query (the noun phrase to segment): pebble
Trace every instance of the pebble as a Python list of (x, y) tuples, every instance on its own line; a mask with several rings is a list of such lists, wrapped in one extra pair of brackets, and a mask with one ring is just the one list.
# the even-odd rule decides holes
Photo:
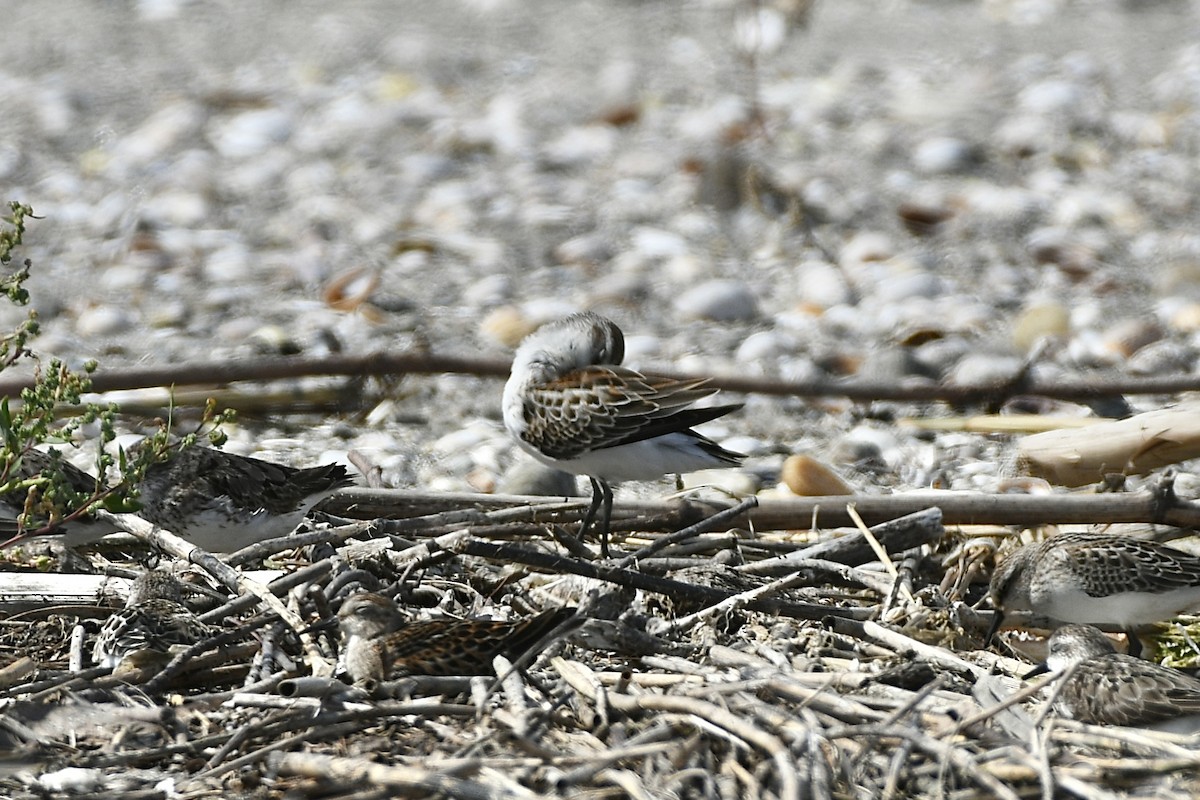
[(949, 372), (946, 379), (949, 383), (968, 386), (983, 386), (1009, 381), (1018, 375), (1023, 365), (1023, 358), (1013, 355), (1005, 355), (993, 353), (973, 352), (962, 358)]
[(900, 456), (898, 441), (893, 433), (879, 429), (863, 426), (859, 426), (851, 430), (834, 442), (828, 453), (829, 459), (836, 464), (841, 464), (859, 467), (866, 465), (888, 466)]
[(133, 170), (143, 169), (158, 160), (167, 157), (190, 143), (191, 139), (200, 133), (208, 115), (200, 103), (189, 100), (171, 102), (154, 112), (138, 126), (114, 142), (109, 151), (108, 167), (113, 177), (120, 177)]
[(800, 496), (846, 495), (855, 493), (853, 488), (828, 465), (808, 455), (793, 455), (786, 459), (781, 470), (781, 479), (791, 492)]
[(936, 137), (922, 142), (918, 145), (913, 154), (913, 165), (919, 172), (929, 175), (951, 174), (964, 171), (977, 165), (979, 158), (978, 148), (967, 141), (952, 137)]
[(756, 494), (762, 486), (756, 476), (746, 471), (734, 469), (715, 469), (713, 470), (703, 470), (687, 473), (681, 476), (682, 483), (685, 489), (705, 489), (714, 490), (720, 497), (742, 497)]
[(759, 331), (749, 335), (739, 346), (735, 354), (735, 360), (740, 364), (751, 365), (770, 361), (785, 353), (794, 349), (794, 344), (790, 342), (789, 338), (775, 331)]
[(269, 149), (284, 143), (294, 130), (294, 121), (291, 114), (282, 109), (266, 108), (246, 111), (224, 118), (213, 119), (208, 125), (207, 137), (221, 157), (237, 160), (260, 155)]
[(102, 788), (105, 783), (105, 775), (102, 770), (93, 768), (66, 767), (60, 769), (43, 773), (36, 778), (36, 783), (41, 790), (52, 793), (73, 793), (94, 792)]
[(810, 260), (802, 263), (797, 267), (797, 301), (801, 306), (819, 309), (824, 309), (852, 302), (854, 294), (841, 270), (831, 264), (821, 261)]
[(839, 260), (842, 266), (853, 273), (859, 272), (863, 266), (870, 263), (887, 261), (897, 253), (890, 237), (885, 234), (877, 232), (864, 231), (856, 234), (842, 248)]
[(1195, 348), (1183, 343), (1167, 340), (1160, 340), (1148, 344), (1140, 348), (1129, 357), (1127, 367), (1132, 374), (1149, 376), (1193, 373), (1197, 359), (1197, 352)]
[(1142, 318), (1130, 318), (1115, 323), (1104, 332), (1102, 340), (1103, 346), (1121, 359), (1127, 359), (1140, 350), (1162, 338), (1165, 331), (1154, 321)]
[(1169, 326), (1176, 331), (1187, 333), (1194, 333), (1200, 330), (1200, 303), (1187, 303), (1175, 309), (1169, 316)]
[(675, 309), (686, 318), (720, 321), (745, 321), (753, 319), (758, 315), (758, 302), (751, 288), (745, 283), (735, 280), (711, 280), (689, 289), (675, 300)]
[(495, 491), (501, 494), (560, 497), (574, 497), (579, 496), (577, 476), (562, 470), (552, 468), (530, 458), (520, 458), (502, 476), (497, 483)]
[(103, 305), (89, 307), (80, 312), (75, 323), (76, 332), (83, 337), (109, 337), (130, 330), (134, 324), (134, 318), (127, 311), (111, 306)]
[(1019, 352), (1027, 352), (1036, 342), (1045, 337), (1066, 337), (1070, 330), (1070, 311), (1060, 304), (1051, 302), (1029, 307), (1022, 311), (1013, 324), (1012, 337), (1013, 343)]

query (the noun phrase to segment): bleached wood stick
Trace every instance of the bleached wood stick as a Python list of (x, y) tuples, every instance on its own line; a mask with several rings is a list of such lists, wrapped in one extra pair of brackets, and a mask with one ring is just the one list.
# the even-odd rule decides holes
[(1106, 422), (1080, 429), (1062, 429), (1027, 436), (1018, 443), (1018, 463), (1030, 474), (1046, 478), (1052, 483), (1067, 486), (1080, 486), (1100, 481), (1106, 473), (1145, 474), (1154, 469), (1200, 456), (1200, 401), (1191, 401), (1116, 421)]

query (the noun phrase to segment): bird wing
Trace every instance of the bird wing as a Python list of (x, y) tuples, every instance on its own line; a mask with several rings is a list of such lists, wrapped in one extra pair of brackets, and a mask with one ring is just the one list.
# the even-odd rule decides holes
[(235, 509), (263, 508), (272, 513), (283, 514), (293, 512), (311, 495), (352, 484), (345, 467), (339, 464), (328, 464), (310, 468), (299, 469), (246, 456), (239, 456), (203, 447), (192, 447), (148, 468), (147, 480), (166, 485), (166, 500), (182, 506), (205, 507), (226, 498)]
[(686, 407), (718, 390), (705, 385), (708, 379), (686, 380), (646, 376), (635, 371), (618, 367), (591, 366), (528, 388), (525, 409), (527, 425), (524, 438), (548, 456), (566, 460), (588, 451), (628, 444), (675, 432), (680, 432), (735, 410), (739, 405), (692, 409)]
[(385, 637), (382, 642), (385, 662), (391, 674), (462, 675), (491, 674), (494, 656), (517, 657), (530, 649), (545, 635), (574, 614), (574, 609), (556, 609), (523, 619), (510, 621), (470, 620), (433, 620), (411, 624)]
[(1142, 726), (1200, 712), (1200, 682), (1182, 673), (1122, 654), (1115, 654), (1099, 659), (1093, 659), (1081, 664), (1072, 680), (1075, 690), (1063, 694), (1070, 694), (1071, 715), (1082, 721), (1131, 726)]
[(1089, 537), (1079, 539), (1079, 546), (1069, 548), (1070, 557), (1077, 567), (1074, 571), (1083, 582), (1084, 591), (1091, 596), (1105, 596), (1112, 593), (1113, 585), (1126, 587), (1130, 591), (1160, 593), (1182, 588), (1200, 586), (1200, 559), (1181, 550), (1150, 541), (1121, 537), (1119, 543), (1104, 547), (1105, 537)]

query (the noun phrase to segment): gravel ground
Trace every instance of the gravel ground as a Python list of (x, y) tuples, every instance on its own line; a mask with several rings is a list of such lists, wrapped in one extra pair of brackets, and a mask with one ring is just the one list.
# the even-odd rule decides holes
[[(819, 2), (806, 20), (799, 0), (686, 3), (481, 0), (462, 2), (64, 2), (4, 8), (8, 49), (0, 73), (0, 190), (44, 216), (27, 233), (34, 303), (45, 325), (36, 348), (77, 365), (96, 357), (104, 366), (413, 348), (505, 358), (525, 330), (565, 312), (591, 307), (622, 324), (632, 365), (799, 380), (830, 377), (977, 382), (1009, 375), (1038, 347), (1035, 376), (1194, 373), (1200, 349), (1200, 3), (1085, 0)], [(795, 617), (733, 613), (690, 628), (680, 657), (641, 661), (634, 675), (680, 677), (677, 688), (648, 691), (629, 683), (628, 643), (574, 653), (616, 679), (601, 700), (572, 684), (544, 741), (556, 757), (630, 745), (646, 726), (672, 724), (680, 703), (782, 737), (754, 761), (715, 728), (663, 728), (665, 774), (643, 795), (680, 796), (709, 781), (786, 796), (788, 768), (832, 797), (869, 794), (989, 796), (991, 765), (1023, 792), (1074, 791), (1194, 796), (1194, 772), (1176, 768), (1178, 752), (1109, 736), (1088, 740), (1060, 722), (1038, 736), (997, 714), (980, 739), (963, 741), (963, 709), (990, 708), (1029, 666), (987, 651), (955, 621), (948, 596), (977, 599), (991, 547), (967, 540), (951, 559), (928, 559), (911, 598), (863, 568), (864, 590), (815, 583), (794, 592), (817, 607)], [(611, 794), (630, 779), (543, 763), (514, 778), (512, 756), (531, 757), (497, 714), (465, 706), (457, 731), (440, 716), (422, 728), (403, 707), (381, 729), (366, 716), (354, 742), (287, 741), (285, 760), (268, 762), (266, 748), (315, 720), (311, 706), (235, 708), (213, 694), (198, 713), (173, 701), (150, 745), (126, 738), (126, 722), (100, 717), (84, 748), (93, 772), (53, 773), (85, 789), (223, 792), (244, 796), (327, 796), (328, 782), (278, 778), (324, 771), (323, 752), (424, 767), (415, 755), (499, 753), (501, 786)], [(368, 385), (361, 414), (244, 420), (232, 429), (231, 449), (297, 463), (337, 459), (356, 448), (378, 462), (393, 485), (450, 490), (499, 488), (519, 457), (500, 426), (500, 382), (450, 374)], [(812, 453), (865, 493), (941, 486), (995, 490), (1012, 471), (1013, 438), (975, 433), (919, 434), (896, 418), (961, 412), (936, 405), (749, 397), (744, 410), (708, 424), (705, 432), (751, 459), (720, 477), (730, 488), (773, 491), (786, 456)], [(473, 556), (422, 571), (423, 597), (458, 617), (579, 602), (586, 583), (513, 573), (513, 563)], [(62, 671), (71, 627), (51, 608), (46, 615), (5, 621), (4, 652)], [(693, 609), (609, 587), (591, 621), (673, 622)], [(31, 720), (78, 725), (57, 695), (6, 708)], [(686, 581), (705, 588), (726, 573), (703, 551)], [(886, 624), (827, 630), (811, 620), (874, 615)], [(795, 547), (786, 535), (745, 544), (759, 557)], [(248, 656), (219, 676), (221, 689), (240, 685)], [(34, 797), (58, 790), (15, 783), (5, 762), (0, 779)], [(619, 704), (661, 697), (672, 705), (643, 705), (646, 721)], [(1027, 401), (1036, 410), (1085, 414), (1088, 408)], [(1186, 464), (1176, 486), (1194, 495), (1198, 483)], [(130, 749), (171, 744), (156, 763)], [(405, 561), (380, 578), (387, 584), (410, 574)], [(711, 679), (697, 695), (685, 685), (700, 671)], [(15, 324), (21, 312), (0, 307), (0, 327)], [(619, 490), (662, 494), (667, 481)], [(261, 651), (287, 652), (272, 633)], [(1134, 397), (1137, 411), (1168, 398)]]
[[(1200, 141), (1200, 10), (1195, 2), (820, 2), (806, 22), (790, 7), (741, 3), (582, 2), (352, 3), (66, 2), (51, 15), (34, 3), (6, 9), (11, 52), (0, 72), (0, 188), (46, 218), (32, 227), (24, 255), (35, 259), (34, 302), (44, 321), (41, 352), (112, 367), (292, 351), (314, 354), (419, 347), (503, 357), (530, 325), (585, 306), (613, 316), (626, 330), (633, 365), (799, 378), (838, 375), (985, 379), (1013, 368), (1040, 336), (1052, 337), (1038, 375), (1111, 370), (1160, 375), (1194, 370), (1200, 336), (1200, 236), (1196, 231)], [(517, 456), (500, 428), (498, 382), (454, 376), (407, 380), (397, 395), (353, 420), (242, 424), (231, 447), (296, 462), (366, 451), (394, 484), (453, 489), (492, 487)], [(1009, 464), (1007, 443), (958, 434), (925, 442), (895, 428), (888, 416), (925, 410), (748, 398), (747, 410), (705, 430), (752, 455), (750, 470), (769, 485), (786, 454), (814, 451), (864, 490), (948, 484), (992, 488)], [(332, 309), (325, 288), (340, 278), (359, 285), (373, 275), (379, 283), (354, 311)]]

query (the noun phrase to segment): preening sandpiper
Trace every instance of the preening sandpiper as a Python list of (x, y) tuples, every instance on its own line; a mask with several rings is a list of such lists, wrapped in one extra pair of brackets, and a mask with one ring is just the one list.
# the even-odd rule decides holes
[(741, 408), (740, 403), (689, 409), (692, 404), (717, 392), (702, 379), (685, 381), (648, 376), (620, 366), (624, 356), (624, 337), (617, 324), (595, 313), (583, 312), (546, 324), (525, 338), (516, 352), (503, 398), (503, 416), (506, 427), (522, 449), (546, 464), (590, 479), (594, 496), (580, 531), (581, 540), (599, 514), (601, 553), (608, 556), (608, 536), (613, 498), (611, 483), (626, 480), (651, 480), (666, 474), (740, 465), (744, 456), (728, 450), (691, 428)]
[(1200, 605), (1200, 558), (1167, 545), (1128, 536), (1100, 533), (1070, 532), (1055, 535), (1040, 543), (1025, 545), (1002, 561), (991, 578), (990, 593), (996, 613), (988, 640), (996, 633), (1005, 611), (1024, 610), (1042, 614), (1063, 622), (1118, 625), (1129, 631), (1130, 653), (1141, 651), (1132, 628), (1167, 619)]

